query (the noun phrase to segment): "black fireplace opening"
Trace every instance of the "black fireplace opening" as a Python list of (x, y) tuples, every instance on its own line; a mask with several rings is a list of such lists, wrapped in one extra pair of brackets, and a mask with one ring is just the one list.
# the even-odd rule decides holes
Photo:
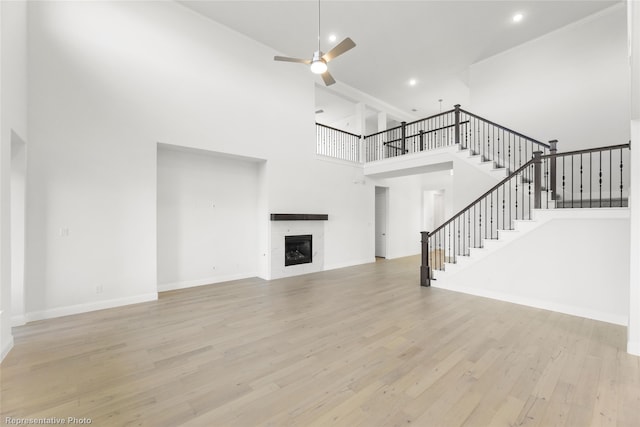
[(295, 265), (299, 264), (312, 263), (312, 235), (297, 235), (295, 236), (285, 236), (285, 266)]

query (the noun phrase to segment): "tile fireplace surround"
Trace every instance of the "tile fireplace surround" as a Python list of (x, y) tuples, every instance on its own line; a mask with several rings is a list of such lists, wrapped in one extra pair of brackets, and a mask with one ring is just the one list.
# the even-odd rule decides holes
[[(271, 279), (275, 279), (322, 271), (324, 268), (324, 234), (325, 224), (328, 219), (328, 215), (324, 214), (271, 214)], [(313, 242), (312, 263), (285, 266), (285, 236), (293, 236), (295, 235), (312, 235)]]

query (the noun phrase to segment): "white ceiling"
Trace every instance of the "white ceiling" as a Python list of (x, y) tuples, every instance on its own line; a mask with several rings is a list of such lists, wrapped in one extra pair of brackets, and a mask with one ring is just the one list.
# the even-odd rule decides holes
[[(358, 46), (330, 63), (330, 70), (335, 79), (407, 112), (412, 112), (416, 116), (425, 116), (439, 111), (439, 98), (456, 98), (457, 91), (465, 85), (469, 65), (528, 41), (621, 2), (617, 0), (598, 1), (594, 0), (475, 1), (374, 1), (325, 0), (321, 4), (321, 35), (322, 51), (327, 51), (345, 37), (350, 36)], [(316, 0), (258, 1), (180, 1), (184, 5), (218, 22), (266, 45), (287, 56), (309, 58), (317, 47), (318, 5)], [(349, 109), (336, 99), (335, 112), (329, 104), (318, 106), (336, 117)], [(443, 108), (448, 110), (459, 99), (444, 99)], [(521, 23), (514, 23), (511, 18), (518, 11), (525, 16)], [(329, 34), (337, 34), (338, 42), (328, 41)], [(283, 67), (304, 66), (300, 64), (282, 63)], [(407, 84), (414, 77), (418, 83), (412, 87)], [(332, 95), (323, 97), (325, 103)]]

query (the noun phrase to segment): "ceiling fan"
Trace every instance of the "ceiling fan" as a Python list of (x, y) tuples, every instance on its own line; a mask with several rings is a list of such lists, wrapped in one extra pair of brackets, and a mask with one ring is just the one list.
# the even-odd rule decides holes
[(327, 63), (356, 46), (356, 44), (348, 37), (341, 42), (326, 53), (322, 53), (320, 46), (320, 0), (318, 0), (318, 50), (314, 52), (311, 59), (306, 59), (278, 56), (274, 56), (274, 60), (279, 61), (301, 63), (309, 65), (312, 72), (316, 74), (320, 74), (326, 86), (332, 85), (336, 82), (329, 72), (328, 70)]

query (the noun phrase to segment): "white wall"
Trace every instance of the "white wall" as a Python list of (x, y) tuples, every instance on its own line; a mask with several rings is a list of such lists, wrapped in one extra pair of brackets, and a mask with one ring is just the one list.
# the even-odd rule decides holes
[(422, 229), (423, 215), (423, 206), (422, 175), (411, 175), (404, 177), (391, 178), (378, 181), (377, 185), (388, 187), (387, 238), (387, 259), (391, 259), (418, 254), (420, 250), (420, 233)]
[(461, 159), (457, 159), (454, 163), (453, 190), (452, 213), (448, 217), (458, 212), (475, 200), (481, 195), (498, 183), (500, 179), (504, 178), (505, 176), (489, 174), (483, 171)]
[(22, 1), (0, 2), (0, 55), (1, 59), (0, 70), (1, 117), (0, 130), (0, 318), (0, 361), (12, 347), (11, 324), (11, 253), (10, 218), (11, 146), (12, 138), (18, 136), (22, 141), (27, 141), (27, 27), (26, 2)]
[[(424, 164), (426, 169), (433, 168), (430, 172), (390, 178), (373, 178), (376, 185), (389, 188), (388, 236), (387, 259), (419, 254), (420, 250), (420, 233), (423, 229), (425, 215), (424, 192), (444, 190), (444, 207), (445, 221), (457, 213), (498, 182), (498, 178), (483, 171), (458, 157), (458, 154), (443, 153), (433, 155), (423, 155), (407, 156), (406, 161), (398, 160), (398, 163), (371, 165), (367, 166), (373, 177), (388, 174), (402, 173), (401, 165), (412, 168), (403, 172), (409, 173), (421, 170), (420, 164)], [(453, 176), (450, 169), (438, 170), (439, 166), (453, 167)], [(389, 171), (383, 171), (388, 166)]]
[(517, 47), (472, 65), (470, 71), (471, 104), (468, 110), (542, 141), (559, 139), (559, 151), (625, 143), (629, 140), (629, 86), (626, 35), (625, 6), (621, 4)]
[(373, 237), (367, 234), (373, 223), (373, 200), (359, 168), (343, 163), (315, 159), (314, 76), (303, 69), (273, 62), (274, 51), (172, 2), (60, 2), (29, 3), (30, 134), (29, 149), (27, 240), (27, 311), (31, 319), (156, 298), (157, 281), (156, 248), (156, 144), (162, 143), (267, 160), (259, 169), (259, 275), (269, 277), (269, 213), (329, 213), (325, 237), (327, 266), (373, 261)]
[[(10, 317), (11, 313), (10, 302), (11, 281), (10, 270), (11, 257), (10, 252), (10, 176), (9, 172), (10, 166), (10, 143), (3, 138), (5, 126), (0, 119), (0, 363), (13, 346), (13, 338), (10, 327)], [(6, 38), (1, 29), (5, 27), (0, 25), (0, 58), (4, 51), (3, 42)], [(3, 76), (1, 64), (0, 65), (0, 94), (2, 94), (3, 82)], [(0, 24), (4, 15), (2, 6), (0, 3)], [(2, 113), (4, 109), (0, 101), (0, 117), (3, 117)]]
[(12, 135), (11, 150), (11, 261), (11, 316), (13, 325), (19, 325), (24, 324), (24, 281), (25, 261), (24, 257), (25, 251), (25, 211), (27, 152), (25, 143), (15, 133)]
[[(454, 190), (454, 175), (451, 174), (451, 170), (445, 170), (443, 171), (433, 172), (423, 175), (422, 184), (423, 196), (425, 192), (442, 192), (444, 200), (444, 221), (448, 220), (455, 212), (454, 209), (454, 194), (457, 194)], [(420, 230), (423, 231), (433, 231), (434, 228), (440, 226), (440, 223), (434, 223), (432, 229)], [(461, 178), (464, 179), (460, 174), (457, 175)], [(430, 211), (428, 215), (434, 215)], [(461, 203), (459, 200), (457, 204)]]
[[(629, 290), (629, 260), (627, 254), (629, 239), (629, 218), (591, 218), (578, 216), (572, 218), (552, 219), (529, 233), (507, 244), (484, 258), (453, 275), (435, 283), (436, 286), (576, 315), (623, 325), (627, 325)], [(595, 212), (596, 216), (608, 214), (609, 209)], [(580, 214), (586, 214), (586, 210), (572, 210)], [(561, 213), (572, 213), (563, 209)]]
[(259, 188), (258, 177), (260, 164), (255, 161), (222, 156), (200, 150), (180, 149), (168, 146), (158, 146), (158, 197), (157, 201), (158, 289), (164, 290), (257, 276), (259, 256), (258, 224), (259, 214)]
[[(640, 356), (640, 154), (636, 148), (631, 153), (631, 176), (630, 203), (631, 218), (630, 237), (630, 266), (629, 319), (627, 341), (627, 352)], [(631, 87), (631, 102), (630, 106), (631, 118), (630, 125), (632, 141), (640, 141), (640, 5), (637, 1), (627, 0), (628, 14), (628, 28), (629, 64)]]

